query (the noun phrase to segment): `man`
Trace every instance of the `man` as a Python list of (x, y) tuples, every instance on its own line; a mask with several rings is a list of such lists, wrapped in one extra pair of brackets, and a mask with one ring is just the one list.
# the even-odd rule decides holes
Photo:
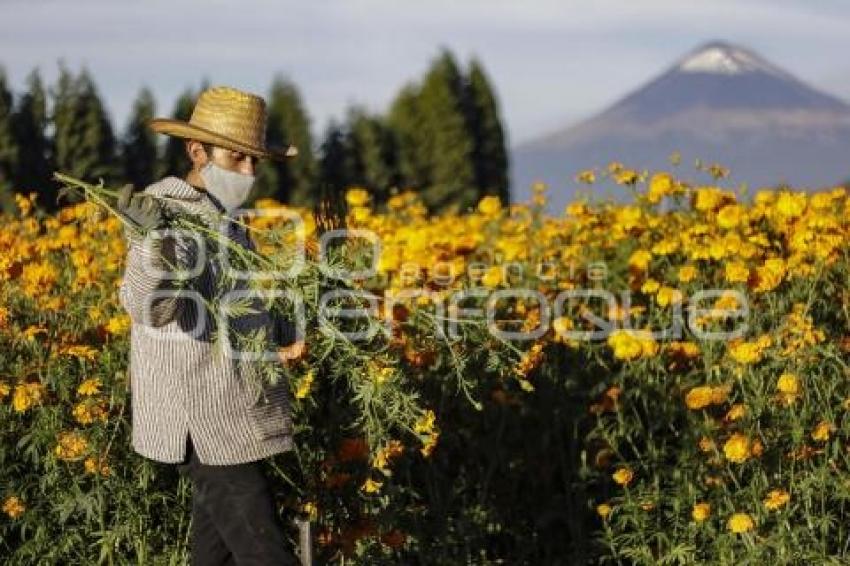
[[(130, 371), (131, 383), (132, 447), (141, 455), (160, 462), (176, 464), (181, 474), (190, 476), (193, 486), (191, 563), (197, 566), (228, 564), (253, 565), (297, 564), (288, 548), (270, 486), (261, 466), (263, 458), (292, 449), (292, 427), (287, 383), (282, 381), (273, 386), (248, 380), (252, 364), (229, 354), (212, 342), (214, 317), (204, 309), (218, 294), (223, 259), (190, 238), (164, 231), (165, 208), (178, 207), (202, 217), (225, 219), (224, 233), (235, 242), (252, 250), (253, 246), (244, 229), (227, 219), (245, 201), (251, 189), (258, 159), (269, 157), (291, 157), (298, 152), (293, 145), (280, 155), (265, 147), (266, 108), (263, 98), (228, 87), (215, 87), (202, 92), (188, 122), (157, 118), (149, 123), (154, 131), (182, 138), (193, 169), (184, 178), (167, 177), (134, 194), (130, 185), (121, 190), (117, 209), (150, 236), (145, 238), (129, 230), (127, 260), (119, 296), (131, 319)], [(249, 318), (252, 328), (265, 328), (281, 347), (293, 341), (286, 322), (262, 310)], [(175, 283), (180, 269), (190, 271), (188, 288)], [(290, 357), (299, 357), (301, 341), (281, 351)], [(149, 196), (168, 197), (158, 201)]]

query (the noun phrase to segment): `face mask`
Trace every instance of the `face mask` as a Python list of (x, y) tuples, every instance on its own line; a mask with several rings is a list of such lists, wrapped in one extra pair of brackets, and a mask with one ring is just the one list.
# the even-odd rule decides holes
[(255, 180), (255, 176), (243, 174), (225, 169), (209, 162), (200, 169), (199, 173), (205, 184), (207, 191), (215, 197), (224, 207), (229, 214), (244, 203), (248, 196)]

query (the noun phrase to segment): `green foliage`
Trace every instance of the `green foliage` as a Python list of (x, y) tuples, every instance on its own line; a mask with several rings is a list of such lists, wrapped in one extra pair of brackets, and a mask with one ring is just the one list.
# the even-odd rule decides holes
[(147, 186), (155, 180), (156, 170), (158, 159), (158, 141), (155, 134), (147, 125), (148, 121), (155, 117), (155, 101), (153, 95), (149, 89), (143, 88), (139, 94), (134, 104), (124, 137), (122, 141), (122, 155), (124, 178), (139, 189)]
[[(51, 159), (50, 142), (47, 136), (48, 119), (47, 96), (40, 75), (37, 71), (33, 71), (27, 79), (28, 88), (18, 101), (14, 117), (14, 129), (19, 151), (18, 167), (14, 179), (15, 190), (25, 192), (34, 191), (43, 193), (49, 185), (51, 176)], [(43, 199), (47, 205), (52, 205), (47, 200)]]
[[(160, 173), (161, 176), (173, 176), (184, 177), (190, 169), (190, 164), (186, 155), (184, 139), (168, 136), (165, 141), (165, 145)], [(197, 97), (199, 93), (191, 89), (187, 89), (178, 97), (171, 115), (171, 119), (189, 121)]]
[(114, 181), (121, 175), (116, 156), (116, 141), (108, 115), (90, 75), (84, 68), (76, 78), (62, 64), (58, 81), (52, 92), (53, 103), (52, 120), (54, 127), (53, 139), (55, 166), (59, 169), (80, 178), (94, 181), (102, 178), (108, 181)]
[(266, 135), (266, 143), (271, 148), (284, 148), (291, 144), (298, 148), (298, 155), (283, 161), (267, 161), (261, 165), (253, 198), (272, 197), (281, 202), (301, 206), (307, 206), (314, 203), (313, 188), (317, 172), (317, 166), (312, 147), (312, 140), (309, 128), (309, 120), (296, 85), (291, 81), (279, 76), (273, 81), (267, 101), (268, 116)]

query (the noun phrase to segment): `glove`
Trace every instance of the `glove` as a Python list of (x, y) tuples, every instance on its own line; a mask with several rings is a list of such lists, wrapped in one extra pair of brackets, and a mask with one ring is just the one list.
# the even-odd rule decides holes
[(117, 202), (117, 208), (120, 213), (128, 218), (146, 232), (161, 226), (164, 220), (162, 207), (152, 196), (142, 193), (133, 193), (133, 184), (125, 184), (119, 191)]

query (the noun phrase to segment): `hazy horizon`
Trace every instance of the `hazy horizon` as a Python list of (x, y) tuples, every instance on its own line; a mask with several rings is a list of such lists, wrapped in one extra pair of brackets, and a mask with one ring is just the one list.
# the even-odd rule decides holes
[(213, 84), (229, 84), (264, 95), (276, 73), (289, 77), (299, 86), (316, 136), (320, 137), (331, 118), (342, 119), (349, 104), (356, 103), (382, 113), (405, 82), (419, 79), (441, 47), (449, 47), (464, 66), (472, 55), (481, 60), (495, 88), (511, 146), (589, 117), (657, 75), (687, 52), (705, 42), (718, 39), (745, 45), (813, 86), (850, 102), (850, 64), (837, 54), (850, 52), (850, 5), (832, 0), (813, 5), (797, 1), (699, 1), (686, 5), (666, 0), (651, 0), (640, 3), (536, 0), (519, 5), (501, 0), (433, 1), (426, 6), (386, 0), (334, 0), (320, 4), (255, 0), (237, 5), (218, 0), (152, 1), (141, 4), (103, 0), (82, 0), (77, 2), (0, 0), (0, 60), (16, 93), (22, 89), (26, 75), (37, 66), (48, 83), (56, 77), (60, 58), (74, 72), (85, 65), (94, 77), (118, 132), (123, 131), (133, 101), (142, 85), (154, 91), (160, 116), (169, 114), (179, 93), (206, 78)]

